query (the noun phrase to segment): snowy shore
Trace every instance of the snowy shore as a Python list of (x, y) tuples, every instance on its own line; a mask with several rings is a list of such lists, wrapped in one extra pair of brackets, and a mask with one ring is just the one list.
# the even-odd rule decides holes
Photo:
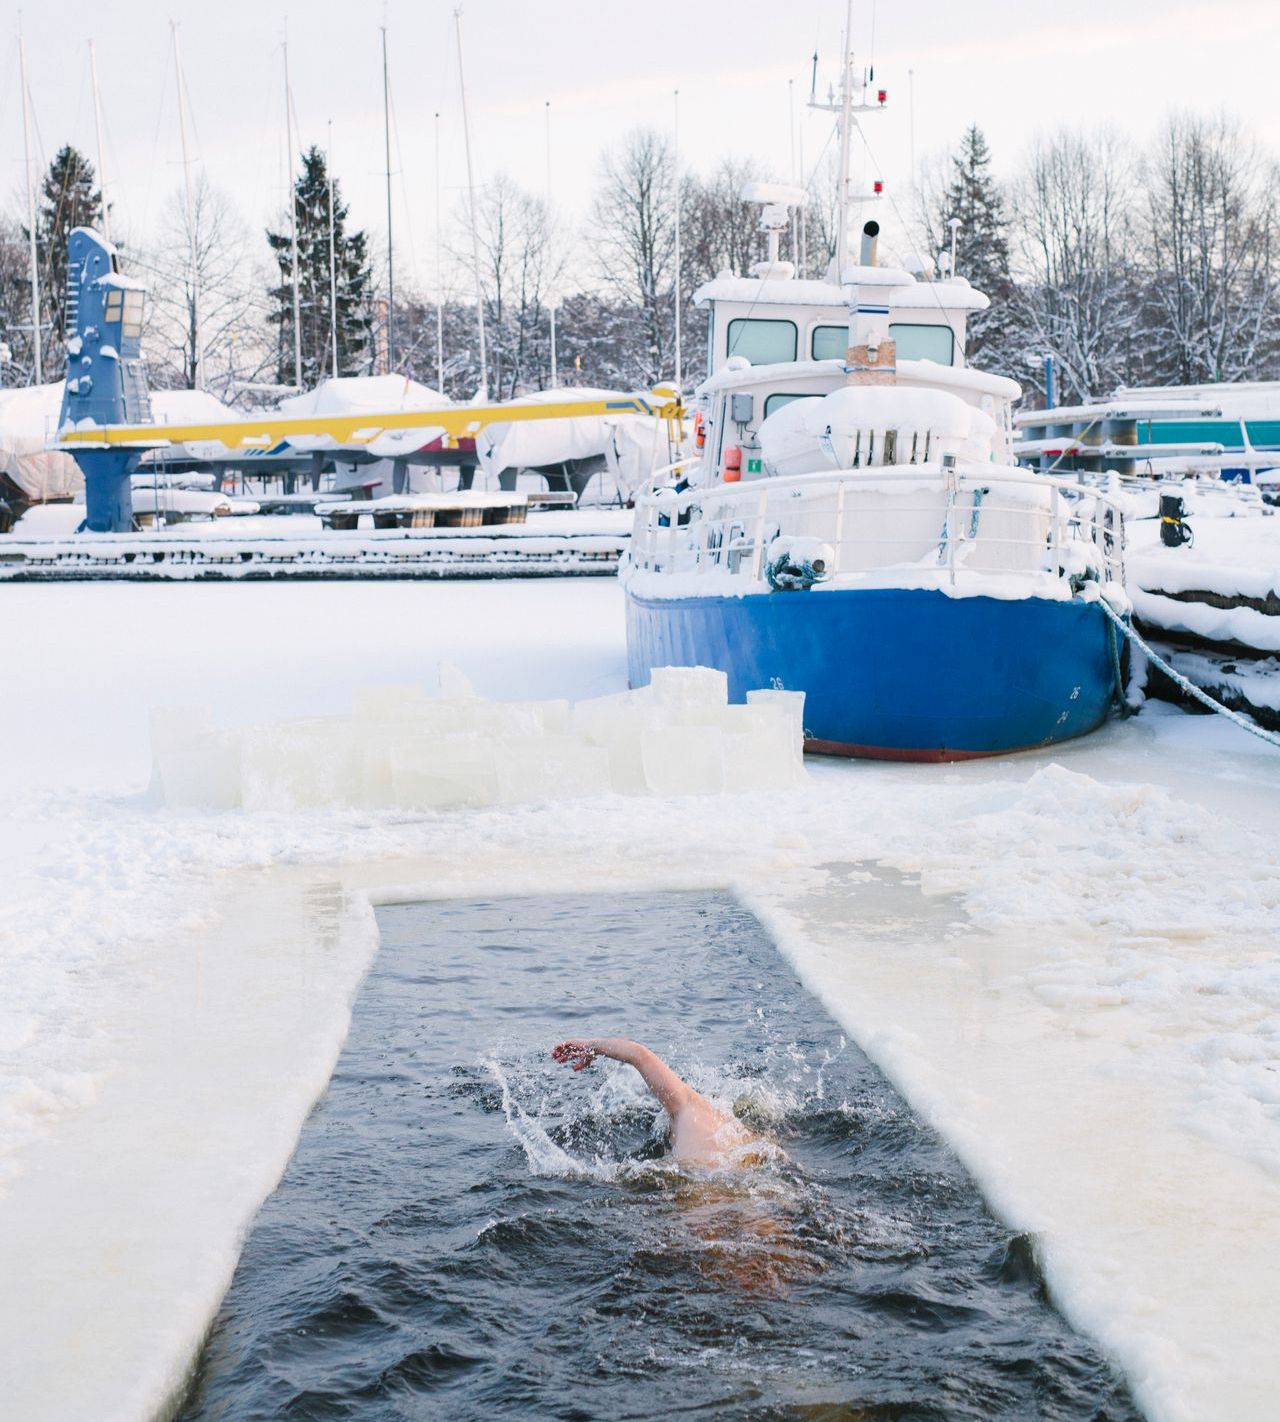
[(343, 711), (357, 687), (432, 678), (438, 660), (455, 661), (486, 696), (582, 698), (623, 687), (622, 592), (610, 579), (536, 584), (8, 587), (10, 685), (2, 713), (10, 760), (3, 789), (0, 1046), (0, 1382), (16, 1417), (154, 1416), (181, 1385), (258, 1203), (273, 1186), (340, 1047), (350, 1002), (374, 950), (370, 898), (732, 885), (757, 912), (830, 1010), (956, 1148), (1004, 1219), (1035, 1234), (1054, 1298), (1118, 1362), (1153, 1420), (1269, 1419), (1280, 1376), (1273, 1348), (1280, 1289), (1269, 1263), (1280, 1247), (1280, 976), (1272, 950), (1279, 898), (1280, 757), (1227, 724), (1157, 707), (1053, 753), (950, 768), (816, 763), (804, 790), (730, 800), (621, 798), (428, 815), (353, 812), (199, 815), (157, 810), (146, 802), (148, 712), (159, 705), (205, 705), (227, 723)]

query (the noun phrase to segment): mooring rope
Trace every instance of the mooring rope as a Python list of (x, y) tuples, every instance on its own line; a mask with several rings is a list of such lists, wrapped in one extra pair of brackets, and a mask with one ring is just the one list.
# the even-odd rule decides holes
[(1113, 624), (1146, 655), (1149, 661), (1159, 668), (1164, 674), (1187, 694), (1210, 710), (1227, 718), (1246, 731), (1280, 750), (1280, 736), (1265, 729), (1248, 718), (1217, 701), (1176, 670), (1153, 649), (1148, 642), (1117, 613), (1103, 597), (1099, 603)]

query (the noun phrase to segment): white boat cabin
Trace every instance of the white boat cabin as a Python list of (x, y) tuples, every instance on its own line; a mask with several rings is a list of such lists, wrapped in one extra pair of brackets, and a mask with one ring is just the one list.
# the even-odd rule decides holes
[[(848, 290), (829, 281), (722, 276), (702, 286), (694, 295), (695, 304), (710, 308), (708, 337), (709, 375), (720, 369), (729, 358), (738, 356), (753, 365), (843, 358), (848, 342)], [(901, 359), (927, 359), (943, 366), (964, 367), (967, 316), (987, 308), (989, 299), (963, 281), (923, 281), (902, 270), (902, 280), (884, 291), (890, 310), (889, 330)], [(845, 272), (846, 286), (860, 282), (861, 270), (853, 267)]]

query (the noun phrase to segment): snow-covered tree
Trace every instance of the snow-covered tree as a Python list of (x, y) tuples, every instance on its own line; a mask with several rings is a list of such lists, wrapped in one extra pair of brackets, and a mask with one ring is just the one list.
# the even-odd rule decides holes
[(41, 185), (36, 228), (43, 320), (47, 322), (43, 338), (41, 379), (59, 379), (64, 372), (67, 257), (67, 239), (75, 227), (99, 227), (102, 217), (102, 196), (97, 187), (95, 170), (87, 158), (71, 145), (64, 145), (57, 153)]
[[(344, 374), (368, 372), (372, 357), (371, 279), (366, 234), (362, 231), (346, 232), (348, 209), (336, 180), (333, 185), (333, 221), (336, 279), (336, 312), (330, 297), (329, 231), (330, 227), (328, 171), (324, 152), (314, 145), (302, 157), (302, 167), (294, 186), (295, 221), (297, 225), (299, 309), (303, 384), (310, 387), (330, 373), (333, 329), (336, 321), (339, 373)], [(267, 232), (267, 240), (279, 271), (280, 283), (269, 290), (270, 321), (278, 330), (277, 379), (286, 385), (294, 381), (294, 321), (291, 243), (287, 220), (281, 232)]]
[(1115, 133), (1064, 132), (1035, 142), (1017, 193), (1018, 244), (1025, 271), (1016, 296), (1026, 334), (1026, 374), (1036, 384), (1043, 355), (1052, 354), (1058, 376), (1057, 399), (1072, 401), (1099, 397), (1130, 376), (1130, 352), (1138, 310), (1138, 285), (1134, 262), (1131, 214), (1133, 175), (1127, 147)]
[(980, 368), (1013, 375), (1021, 342), (1010, 262), (1009, 227), (1005, 197), (992, 172), (990, 148), (980, 128), (972, 123), (963, 135), (958, 149), (950, 158), (944, 187), (926, 196), (922, 213), (924, 237), (929, 254), (944, 267), (949, 266), (953, 222), (958, 224), (955, 230), (956, 272), (991, 299), (991, 308), (972, 317), (968, 324), (967, 360)]
[(1280, 313), (1277, 186), (1280, 176), (1275, 161), (1265, 156), (1239, 123), (1224, 115), (1211, 118), (1186, 113), (1170, 115), (1144, 165), (1144, 254), (1149, 271), (1148, 289), (1161, 377), (1180, 383), (1243, 379), (1256, 373), (1266, 339)]

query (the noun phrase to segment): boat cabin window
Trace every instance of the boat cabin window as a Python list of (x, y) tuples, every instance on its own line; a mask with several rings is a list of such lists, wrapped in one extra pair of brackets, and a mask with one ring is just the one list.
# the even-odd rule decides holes
[(776, 392), (766, 397), (764, 408), (766, 418), (794, 401), (807, 399), (822, 398), (818, 392)]
[(740, 356), (753, 365), (792, 362), (796, 360), (798, 335), (795, 323), (788, 320), (751, 318), (740, 318), (729, 321), (727, 356)]
[[(933, 324), (890, 323), (889, 333), (896, 343), (896, 355), (903, 359), (930, 359), (940, 364), (952, 365), (954, 353), (954, 336), (950, 326)], [(849, 342), (848, 325), (819, 325), (812, 331), (811, 352), (813, 360), (832, 359), (844, 359)]]
[(813, 329), (811, 340), (811, 355), (814, 360), (835, 359), (844, 359), (849, 345), (849, 331), (847, 323), (840, 325), (820, 325)]
[(896, 355), (903, 359), (927, 359), (943, 365), (952, 365), (954, 352), (954, 335), (950, 325), (890, 323), (889, 333), (896, 343)]

